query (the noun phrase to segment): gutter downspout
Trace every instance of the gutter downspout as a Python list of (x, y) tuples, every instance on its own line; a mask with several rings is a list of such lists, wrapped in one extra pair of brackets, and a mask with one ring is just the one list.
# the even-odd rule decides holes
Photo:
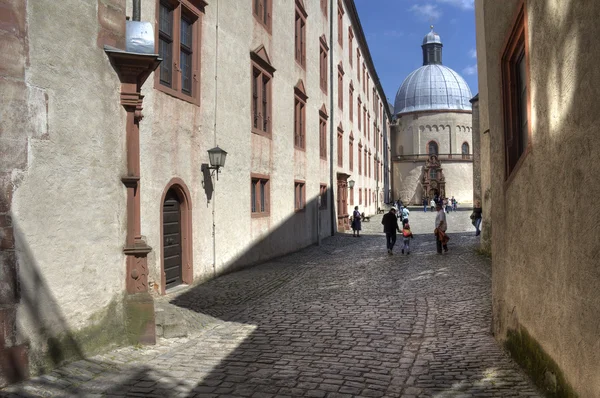
[[(217, 0), (216, 3), (216, 16), (215, 35), (216, 39), (215, 58), (215, 68), (214, 77), (215, 81), (214, 108), (214, 146), (217, 147), (217, 114), (218, 108), (217, 104), (218, 92), (217, 88), (218, 84), (218, 55), (219, 43), (218, 39), (219, 29), (219, 1)], [(212, 232), (213, 248), (213, 277), (217, 277), (216, 268), (216, 224), (215, 220), (216, 208), (216, 178), (213, 182), (212, 214)]]
[(329, 153), (330, 167), (330, 192), (331, 204), (330, 208), (331, 218), (331, 236), (335, 236), (335, 227), (336, 225), (335, 220), (336, 216), (335, 205), (335, 199), (333, 187), (334, 185), (334, 165), (333, 158), (334, 136), (334, 102), (332, 92), (333, 94), (333, 73), (334, 65), (333, 58), (335, 46), (333, 42), (333, 12), (334, 0), (330, 0), (329, 20), (330, 34), (330, 45), (331, 53), (329, 59), (329, 77), (330, 117), (330, 149)]

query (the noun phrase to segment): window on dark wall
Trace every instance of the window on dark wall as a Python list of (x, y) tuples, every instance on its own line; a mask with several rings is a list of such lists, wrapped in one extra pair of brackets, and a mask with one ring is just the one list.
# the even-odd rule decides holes
[(320, 200), (320, 204), (319, 208), (322, 209), (327, 209), (328, 196), (327, 193), (327, 185), (325, 184), (320, 184), (320, 192), (319, 196)]
[(200, 1), (194, 3), (184, 0), (158, 1), (157, 14), (158, 25), (157, 34), (157, 41), (158, 53), (163, 59), (155, 76), (155, 88), (180, 99), (199, 105), (200, 101), (199, 66), (200, 61), (199, 57), (200, 51), (199, 46), (201, 29), (200, 24), (204, 2)]
[(300, 211), (304, 209), (306, 204), (305, 189), (305, 183), (301, 181), (296, 181), (294, 184), (294, 191), (295, 209), (296, 211)]
[(505, 144), (506, 180), (515, 171), (520, 161), (527, 153), (531, 144), (530, 139), (528, 71), (528, 61), (527, 24), (526, 5), (524, 1), (520, 10), (504, 49), (502, 60), (502, 78)]
[(264, 176), (253, 176), (251, 179), (251, 210), (252, 216), (263, 216), (269, 214), (269, 199), (270, 201), (269, 179)]
[(253, 0), (253, 14), (257, 21), (262, 25), (263, 25), (268, 32), (271, 32), (272, 20), (271, 16), (272, 8), (272, 0)]

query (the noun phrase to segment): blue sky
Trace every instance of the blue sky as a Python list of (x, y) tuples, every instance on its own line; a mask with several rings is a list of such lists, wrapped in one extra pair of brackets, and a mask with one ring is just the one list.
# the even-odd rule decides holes
[(393, 106), (396, 92), (408, 74), (422, 65), (422, 39), (430, 30), (429, 26), (434, 24), (434, 31), (440, 35), (443, 45), (443, 64), (455, 70), (465, 79), (474, 95), (478, 92), (477, 85), (475, 18), (472, 0), (355, 0), (360, 20), (368, 42), (370, 52), (386, 95)]

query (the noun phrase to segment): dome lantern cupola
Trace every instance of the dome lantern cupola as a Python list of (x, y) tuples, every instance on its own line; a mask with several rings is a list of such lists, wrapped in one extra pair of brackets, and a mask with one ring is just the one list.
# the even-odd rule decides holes
[(433, 24), (431, 27), (431, 31), (424, 37), (422, 46), (423, 52), (423, 65), (442, 64), (442, 49), (443, 45), (439, 35), (433, 31)]

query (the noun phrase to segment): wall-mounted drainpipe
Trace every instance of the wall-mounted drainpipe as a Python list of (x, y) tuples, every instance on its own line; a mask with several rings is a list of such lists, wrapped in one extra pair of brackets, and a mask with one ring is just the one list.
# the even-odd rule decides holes
[(133, 4), (132, 19), (134, 21), (141, 21), (141, 0), (133, 0)]
[(329, 58), (329, 81), (330, 115), (329, 119), (330, 131), (330, 146), (329, 150), (330, 170), (330, 203), (331, 225), (331, 236), (335, 236), (336, 218), (334, 188), (334, 164), (333, 159), (334, 137), (334, 108), (333, 89), (334, 85), (333, 82), (334, 72), (333, 74), (334, 66), (334, 48), (337, 48), (333, 43), (333, 20), (334, 0), (331, 0), (329, 14), (330, 40), (329, 44), (331, 51)]

